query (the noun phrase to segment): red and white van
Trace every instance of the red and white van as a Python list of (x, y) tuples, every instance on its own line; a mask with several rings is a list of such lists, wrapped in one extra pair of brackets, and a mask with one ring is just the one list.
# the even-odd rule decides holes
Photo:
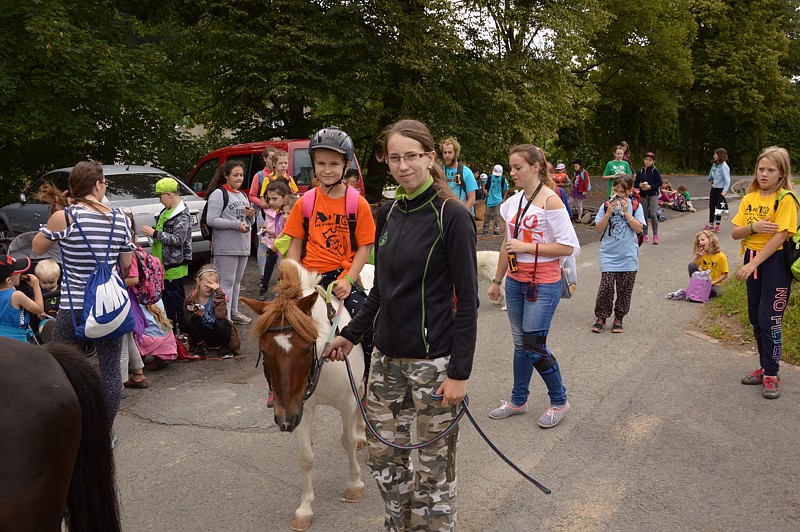
[[(288, 172), (292, 175), (301, 193), (306, 191), (310, 186), (313, 172), (310, 156), (308, 151), (309, 139), (298, 140), (277, 140), (239, 144), (218, 149), (204, 156), (189, 174), (185, 181), (188, 186), (198, 194), (202, 196), (205, 190), (219, 167), (229, 160), (239, 161), (244, 165), (245, 179), (242, 189), (249, 191), (252, 178), (258, 171), (263, 169), (262, 152), (269, 146), (289, 153), (289, 168)], [(358, 171), (358, 182), (352, 185), (359, 189), (361, 196), (365, 194), (363, 179), (358, 161), (354, 159), (350, 167)]]

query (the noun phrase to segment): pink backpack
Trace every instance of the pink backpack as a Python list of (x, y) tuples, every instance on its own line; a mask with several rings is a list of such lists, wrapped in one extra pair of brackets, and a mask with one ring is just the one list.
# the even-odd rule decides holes
[(711, 275), (709, 270), (702, 270), (693, 273), (685, 292), (685, 299), (688, 301), (704, 303), (709, 302), (712, 286), (712, 282)]
[(139, 281), (131, 290), (139, 303), (143, 305), (147, 305), (154, 304), (161, 299), (164, 286), (164, 270), (160, 261), (152, 255), (145, 252), (141, 247), (137, 246), (133, 253), (134, 259), (138, 261)]
[[(348, 221), (351, 249), (354, 253), (358, 246), (356, 239), (356, 228), (359, 194), (355, 188), (348, 186), (346, 190), (345, 201), (345, 208)], [(303, 220), (303, 227), (305, 235), (303, 239), (302, 252), (301, 257), (305, 257), (309, 226), (309, 221), (313, 213), (313, 208), (315, 204), (317, 189), (312, 187), (303, 194), (302, 208)]]

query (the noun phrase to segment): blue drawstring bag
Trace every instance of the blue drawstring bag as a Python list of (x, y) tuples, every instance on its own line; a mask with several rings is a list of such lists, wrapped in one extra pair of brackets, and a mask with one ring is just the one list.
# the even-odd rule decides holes
[(113, 238), (117, 212), (112, 210), (112, 220), (105, 260), (100, 261), (95, 253), (73, 211), (66, 209), (84, 240), (96, 263), (95, 269), (90, 273), (85, 287), (82, 323), (76, 323), (68, 276), (65, 277), (71, 313), (76, 335), (80, 340), (100, 340), (120, 337), (134, 329), (135, 323), (129, 293), (117, 270), (107, 263)]

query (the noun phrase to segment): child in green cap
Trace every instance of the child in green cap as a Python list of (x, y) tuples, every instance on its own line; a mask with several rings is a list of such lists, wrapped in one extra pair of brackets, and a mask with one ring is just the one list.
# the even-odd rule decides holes
[(174, 333), (179, 328), (182, 333), (186, 332), (185, 320), (183, 309), (185, 294), (183, 280), (188, 274), (188, 266), (192, 259), (192, 243), (191, 236), (192, 222), (188, 208), (178, 193), (178, 183), (175, 179), (169, 177), (159, 180), (156, 184), (156, 192), (164, 208), (157, 217), (156, 227), (145, 226), (141, 229), (143, 234), (153, 239), (151, 253), (160, 260), (164, 268), (164, 287), (162, 298), (168, 319), (172, 321)]

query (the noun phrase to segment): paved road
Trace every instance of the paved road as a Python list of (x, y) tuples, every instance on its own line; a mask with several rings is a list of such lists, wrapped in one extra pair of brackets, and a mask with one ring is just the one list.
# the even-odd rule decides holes
[[(560, 303), (549, 339), (562, 367), (573, 410), (561, 425), (548, 431), (538, 428), (535, 417), (548, 406), (544, 384), (534, 376), (529, 415), (491, 421), (485, 414), (510, 394), (512, 345), (506, 314), (483, 296), (474, 373), (470, 383), (471, 408), (490, 437), (519, 464), (554, 491), (544, 496), (496, 458), (465, 420), (459, 445), (459, 529), (463, 531), (550, 530), (690, 530), (800, 530), (800, 464), (795, 460), (800, 422), (800, 372), (794, 368), (782, 369), (783, 396), (774, 402), (762, 399), (758, 388), (739, 385), (740, 376), (757, 366), (757, 358), (748, 349), (731, 349), (687, 333), (700, 312), (700, 305), (663, 299), (666, 293), (686, 285), (692, 235), (705, 223), (705, 211), (672, 218), (661, 226), (662, 244), (642, 246), (640, 270), (624, 334), (591, 334), (594, 299), (599, 280), (596, 242), (585, 244), (579, 259), (579, 288), (574, 298)], [(151, 389), (129, 391), (116, 425), (118, 476), (125, 530), (287, 530), (300, 494), (295, 436), (278, 432), (265, 405), (265, 381), (256, 363), (253, 341), (248, 339), (243, 358), (178, 364), (150, 375)], [(366, 466), (362, 474), (368, 490), (359, 504), (341, 503), (347, 465), (339, 444), (340, 422), (333, 410), (321, 408), (315, 432), (315, 530), (381, 530), (382, 503)], [(738, 263), (735, 243), (725, 234), (722, 241), (732, 264)]]

